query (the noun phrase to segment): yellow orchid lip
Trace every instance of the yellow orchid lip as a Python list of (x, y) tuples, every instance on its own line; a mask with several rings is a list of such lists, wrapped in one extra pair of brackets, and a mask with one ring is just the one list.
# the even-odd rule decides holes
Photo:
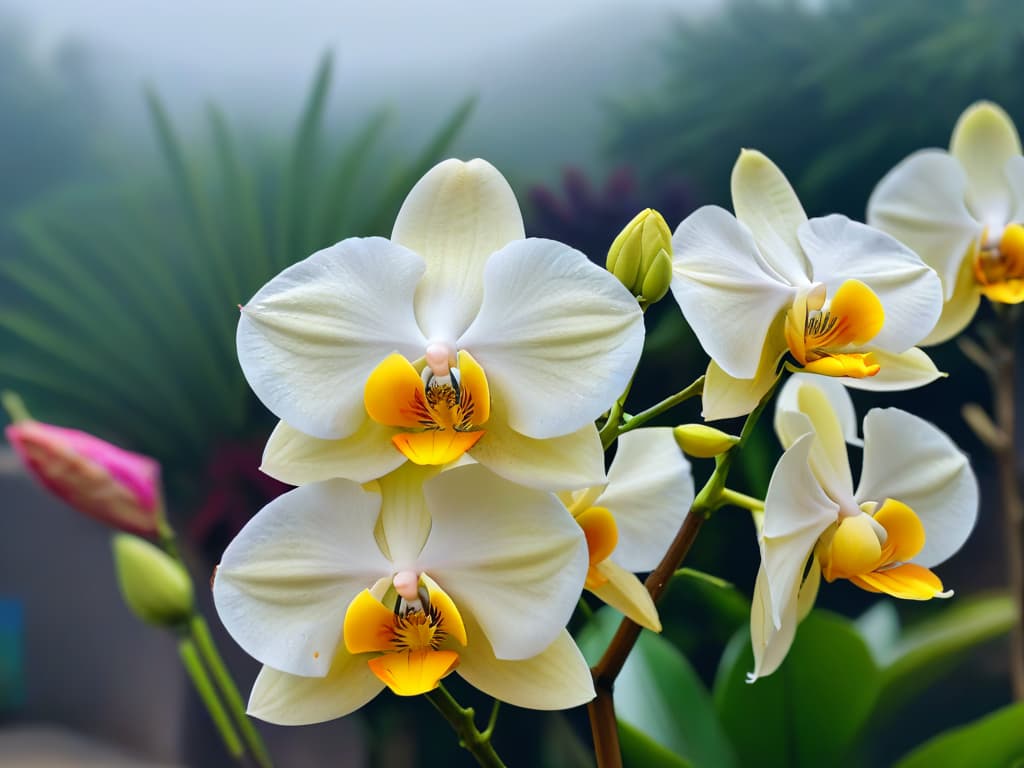
[[(1024, 301), (1024, 227), (1020, 224), (1010, 224), (1005, 229), (995, 247), (976, 247), (971, 258), (975, 277), (981, 293), (996, 303), (1016, 304)], [(979, 242), (985, 243), (984, 233)]]
[(575, 519), (583, 530), (586, 539), (589, 555), (589, 567), (584, 587), (590, 590), (596, 589), (608, 581), (607, 577), (600, 573), (597, 566), (611, 555), (618, 543), (618, 529), (613, 515), (606, 507), (590, 506), (576, 515)]
[(464, 349), (457, 354), (458, 367), (452, 368), (437, 359), (437, 345), (428, 348), (428, 367), (422, 375), (402, 354), (394, 353), (385, 358), (369, 375), (364, 391), (364, 402), (368, 415), (378, 423), (407, 430), (393, 436), (392, 442), (405, 457), (417, 465), (438, 466), (455, 461), (472, 448), (486, 433), (481, 427), (488, 421), (490, 414), (490, 394), (486, 377), (480, 365)]
[(348, 606), (343, 623), (343, 639), (347, 652), (354, 654), (370, 653), (378, 654), (366, 660), (371, 671), (397, 695), (410, 696), (425, 693), (436, 688), (442, 678), (454, 670), (459, 663), (459, 653), (451, 648), (441, 648), (452, 639), (464, 647), (468, 642), (462, 617), (450, 597), (432, 581), (425, 579), (425, 588), (421, 587), (422, 600), (410, 603), (400, 597), (394, 611), (389, 609), (368, 590), (360, 591)]
[(840, 285), (827, 310), (821, 310), (823, 299), (819, 292), (800, 292), (786, 315), (785, 336), (788, 348), (797, 365), (795, 369), (824, 375), (861, 378), (873, 376), (881, 369), (872, 354), (848, 351), (867, 344), (881, 331), (885, 317), (884, 309), (877, 295), (861, 281), (850, 279)]

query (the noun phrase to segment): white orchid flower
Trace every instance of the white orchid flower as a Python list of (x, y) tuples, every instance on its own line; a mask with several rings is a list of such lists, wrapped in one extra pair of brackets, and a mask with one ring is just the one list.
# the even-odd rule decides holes
[(682, 523), (694, 499), (694, 485), (690, 465), (678, 447), (671, 428), (647, 428), (625, 433), (617, 440), (617, 451), (609, 470), (607, 483), (580, 491), (559, 494), (586, 535), (590, 563), (584, 587), (643, 627), (660, 633), (661, 625), (656, 608), (647, 590), (634, 573), (651, 571), (657, 566)]
[(694, 332), (711, 359), (703, 392), (703, 418), (711, 420), (749, 414), (777, 379), (782, 358), (789, 354), (791, 368), (837, 377), (850, 386), (871, 389), (904, 389), (926, 384), (940, 375), (929, 358), (915, 347), (937, 321), (942, 302), (939, 278), (913, 252), (888, 235), (839, 215), (808, 219), (787, 178), (766, 156), (744, 149), (732, 172), (732, 195), (736, 216), (717, 206), (701, 207), (680, 224), (673, 236), (674, 264), (672, 292)]
[(429, 692), (453, 669), (481, 691), (517, 706), (559, 710), (586, 702), (594, 695), (588, 666), (564, 628), (577, 602), (588, 566), (585, 538), (554, 495), (513, 484), (472, 463), (424, 480), (424, 469), (406, 466), (380, 480), (374, 492), (342, 479), (307, 485), (286, 493), (260, 511), (226, 549), (214, 580), (214, 603), (225, 626), (242, 648), (264, 664), (248, 702), (251, 715), (279, 724), (304, 724), (338, 718), (360, 707), (386, 687), (402, 696)]
[(755, 587), (750, 621), (755, 664), (750, 680), (770, 674), (781, 664), (792, 642), (798, 623), (812, 607), (822, 576), (829, 582), (843, 578), (865, 590), (916, 601), (951, 596), (931, 569), (957, 552), (974, 526), (978, 507), (978, 484), (967, 458), (943, 432), (924, 420), (898, 409), (872, 409), (864, 419), (863, 469), (855, 491), (845, 442), (858, 443), (853, 407), (846, 390), (835, 381), (798, 375), (786, 382), (777, 403), (776, 430), (786, 450), (773, 473), (766, 498), (760, 541), (762, 560)]
[(568, 246), (545, 239), (525, 239), (521, 214), (510, 186), (495, 168), (479, 159), (466, 163), (450, 159), (433, 168), (413, 188), (399, 212), (391, 238), (351, 238), (316, 253), (273, 278), (242, 309), (236, 341), (242, 370), (257, 396), (282, 421), (268, 443), (262, 468), (274, 477), (296, 485), (340, 476), (367, 483), (409, 460), (421, 465), (445, 465), (467, 454), (509, 480), (549, 490), (581, 487), (604, 480), (603, 452), (593, 423), (623, 391), (639, 360), (644, 336), (642, 314), (635, 298), (614, 277)]
[(928, 148), (911, 154), (891, 170), (877, 185), (868, 203), (868, 221), (911, 247), (938, 273), (943, 282), (945, 302), (941, 318), (923, 344), (936, 344), (955, 336), (971, 322), (983, 295), (993, 302), (1015, 304), (1024, 301), (1024, 161), (1019, 137), (1013, 122), (1001, 108), (989, 102), (979, 102), (969, 107), (960, 117), (953, 131), (949, 151)]

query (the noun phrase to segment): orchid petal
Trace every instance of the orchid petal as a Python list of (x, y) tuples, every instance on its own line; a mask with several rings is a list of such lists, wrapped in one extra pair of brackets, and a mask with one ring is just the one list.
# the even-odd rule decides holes
[(783, 609), (794, 594), (803, 574), (803, 569), (818, 539), (826, 529), (837, 521), (840, 507), (822, 489), (810, 466), (811, 451), (817, 438), (812, 432), (801, 437), (781, 457), (772, 475), (765, 501), (764, 524), (762, 543), (762, 561), (765, 571), (774, 624), (777, 630), (782, 625)]
[(316, 253), (284, 270), (258, 291), (243, 309), (236, 334), (240, 367), (257, 397), (276, 415), (306, 434), (326, 439), (345, 437), (355, 431), (364, 420), (363, 387), (369, 374), (388, 354), (397, 351), (413, 360), (422, 355), (426, 341), (416, 324), (412, 309), (412, 296), (425, 267), (421, 259), (409, 250), (381, 238), (351, 238)]
[(569, 633), (562, 629), (548, 646), (532, 657), (522, 660), (498, 660), (489, 645), (486, 635), (474, 620), (467, 623), (468, 643), (461, 653), (460, 664), (456, 672), (474, 687), (499, 700), (520, 707), (541, 710), (558, 710), (579, 706), (593, 699), (595, 695), (591, 674), (587, 664)]
[(623, 434), (617, 441), (617, 452), (609, 470), (607, 487), (595, 503), (608, 509), (614, 516), (618, 531), (618, 543), (610, 559), (628, 571), (641, 572), (652, 570), (664, 555), (671, 541), (682, 524), (694, 499), (695, 490), (690, 465), (676, 442), (671, 427), (640, 429)]
[(1009, 220), (1013, 222), (1024, 222), (1024, 156), (1017, 155), (1008, 160), (1005, 167), (1007, 182), (1012, 192), (1014, 203), (1014, 210)]
[(380, 527), (383, 532), (384, 546), (395, 571), (414, 570), (417, 559), (431, 531), (431, 516), (428, 511), (423, 492), (423, 483), (438, 473), (439, 469), (434, 467), (424, 467), (408, 463), (378, 481), (381, 496)]
[(938, 321), (929, 334), (920, 342), (920, 346), (929, 346), (938, 344), (953, 338), (968, 326), (976, 313), (981, 300), (981, 291), (974, 271), (973, 258), (967, 257), (962, 260), (960, 269), (950, 293), (942, 308), (942, 312)]
[[(746, 676), (747, 683), (751, 683), (776, 671), (784, 660), (792, 644), (798, 624), (797, 609), (799, 582), (795, 583), (780, 610), (775, 610), (772, 604), (766, 571), (763, 563), (757, 574), (751, 606), (750, 633), (754, 659), (754, 670)], [(777, 624), (774, 618), (777, 613), (782, 620)]]
[[(729, 375), (712, 360), (707, 370), (702, 395), (702, 416), (707, 421), (744, 416), (754, 410), (778, 379), (779, 362), (784, 352), (779, 345), (767, 344), (763, 350), (760, 364), (754, 379), (737, 379)], [(776, 326), (782, 326), (780, 321)]]
[(830, 298), (849, 279), (859, 280), (869, 287), (881, 302), (885, 314), (884, 325), (871, 342), (871, 346), (894, 352), (902, 352), (918, 343), (938, 320), (944, 300), (939, 276), (912, 251), (884, 232), (836, 214), (825, 217), (812, 219), (799, 229), (799, 238), (813, 266), (815, 280), (825, 283)]
[(343, 644), (339, 644), (338, 650), (325, 677), (304, 677), (286, 673), (264, 665), (255, 682), (248, 703), (247, 712), (250, 716), (278, 725), (309, 725), (342, 717), (360, 708), (374, 698), (385, 686), (368, 667), (365, 655), (354, 656), (346, 652)]
[(228, 632), (249, 655), (277, 670), (305, 676), (325, 676), (341, 634), (345, 610), (355, 596), (381, 576), (391, 572), (391, 566), (378, 549), (373, 532), (380, 506), (379, 497), (344, 479), (306, 485), (281, 495), (261, 510), (226, 548), (214, 580), (213, 593), (217, 611)]
[(746, 379), (755, 377), (763, 348), (772, 342), (770, 338), (773, 322), (793, 301), (796, 290), (775, 274), (765, 263), (749, 230), (723, 209), (706, 205), (694, 212), (680, 224), (673, 236), (674, 263), (671, 290), (685, 317), (706, 352), (730, 376)]
[(405, 462), (405, 457), (395, 448), (390, 439), (396, 430), (377, 423), (370, 419), (364, 419), (363, 424), (345, 439), (327, 440), (306, 435), (283, 421), (279, 422), (270, 437), (264, 450), (261, 471), (277, 480), (293, 485), (301, 485), (336, 478), (343, 478), (364, 483), (387, 474)]
[[(640, 357), (644, 335), (642, 313), (634, 297), (622, 284), (579, 252), (552, 240), (530, 239), (513, 243), (491, 256), (484, 273), (485, 296), (479, 314), (457, 344), (468, 350), (484, 369), (492, 391), (492, 401), (502, 400), (506, 405), (510, 427), (529, 437), (544, 439), (575, 432), (604, 412), (624, 390)], [(568, 391), (565, 383), (571, 379), (572, 385)]]
[(848, 388), (875, 391), (898, 391), (916, 388), (932, 382), (946, 375), (938, 370), (926, 352), (915, 347), (898, 354), (891, 353), (868, 347), (869, 351), (880, 368), (876, 375), (864, 378), (844, 378), (840, 380)]
[(980, 236), (983, 226), (970, 214), (965, 203), (967, 177), (961, 165), (943, 150), (917, 151), (895, 166), (877, 185), (868, 202), (867, 218), (870, 225), (890, 234), (917, 253), (925, 263), (937, 271), (944, 287), (944, 295), (947, 300), (953, 295), (956, 278), (972, 241)]
[(650, 594), (643, 584), (633, 573), (610, 560), (606, 560), (597, 565), (597, 570), (608, 581), (595, 588), (590, 590), (602, 600), (639, 625), (655, 632), (661, 632), (662, 628), (658, 613)]
[(484, 266), (490, 255), (511, 242), (525, 237), (520, 210), (513, 192), (500, 172), (484, 160), (476, 159), (467, 162), (451, 159), (434, 166), (410, 191), (396, 219), (391, 239), (419, 254), (426, 264), (426, 271), (416, 291), (415, 302), (416, 317), (427, 339), (451, 342), (458, 338), (479, 310), (483, 294)]
[(470, 613), (480, 625), (499, 659), (526, 659), (545, 649), (566, 625), (579, 598), (590, 562), (583, 532), (554, 495), (512, 484), (476, 464), (449, 470), (426, 482), (423, 489), (433, 521), (430, 536), (418, 559), (418, 569), (427, 573), (450, 595), (464, 617)]
[(732, 200), (737, 219), (749, 228), (764, 257), (774, 270), (793, 286), (809, 283), (810, 268), (797, 237), (798, 228), (807, 221), (806, 215), (792, 187), (780, 169), (760, 151), (743, 149), (733, 169), (731, 180)]
[(605, 482), (604, 450), (596, 426), (591, 423), (574, 432), (558, 437), (540, 440), (524, 436), (509, 427), (503, 403), (496, 401), (492, 403), (492, 416), (488, 423), (486, 435), (468, 452), (472, 458), (495, 473), (517, 484), (548, 491), (571, 490), (597, 485)]
[(780, 424), (780, 413), (787, 411), (796, 412), (800, 411), (798, 396), (800, 388), (805, 385), (810, 385), (819, 389), (827, 399), (831, 409), (838, 420), (845, 443), (860, 446), (863, 442), (858, 435), (858, 423), (853, 403), (847, 389), (840, 380), (831, 377), (815, 376), (808, 374), (797, 373), (790, 376), (780, 389), (775, 402), (775, 430), (784, 449), (789, 448), (804, 432), (796, 434), (787, 431), (784, 424)]
[(979, 494), (977, 480), (966, 457), (946, 435), (928, 422), (899, 409), (871, 409), (864, 421), (865, 444), (862, 476), (856, 495), (858, 501), (882, 502), (889, 497), (908, 506), (917, 514), (925, 528), (926, 537), (924, 547), (912, 562), (929, 568), (947, 559), (960, 549), (973, 528), (977, 517)]
[(978, 220), (991, 227), (1001, 227), (1008, 222), (1013, 200), (1005, 172), (1007, 162), (1010, 158), (1021, 155), (1021, 144), (1015, 126), (1004, 110), (990, 102), (978, 102), (967, 109), (960, 117), (953, 131), (950, 147), (950, 154), (957, 159), (966, 171), (967, 181), (966, 200), (968, 206)]

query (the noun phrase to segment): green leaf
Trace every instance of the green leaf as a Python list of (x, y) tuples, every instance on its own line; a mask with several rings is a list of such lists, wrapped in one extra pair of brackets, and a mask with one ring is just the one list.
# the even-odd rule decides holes
[[(683, 655), (663, 637), (645, 630), (640, 635), (615, 684), (615, 708), (619, 722), (632, 727), (670, 752), (683, 758), (699, 768), (726, 768), (735, 765), (734, 755), (717, 718), (708, 692)], [(623, 617), (611, 608), (606, 607), (599, 610), (579, 634), (578, 643), (589, 663), (594, 664), (604, 651)]]
[(1010, 631), (1016, 621), (1016, 611), (1012, 600), (1007, 594), (971, 596), (963, 599), (956, 599), (939, 614), (906, 630), (898, 640), (880, 653), (877, 658), (882, 668), (882, 702), (888, 711), (896, 708), (921, 691), (943, 674), (960, 655), (972, 647)]
[(867, 646), (849, 620), (816, 610), (801, 624), (786, 660), (775, 673), (752, 684), (746, 683), (746, 675), (754, 667), (748, 629), (743, 629), (734, 636), (723, 655), (714, 686), (714, 701), (722, 723), (738, 753), (740, 764), (760, 767), (804, 768), (843, 765), (858, 734), (874, 707), (880, 687), (880, 673)]
[(693, 768), (694, 764), (663, 746), (645, 734), (639, 729), (620, 719), (618, 723), (620, 746), (623, 756), (623, 761), (626, 768)]
[(1024, 765), (1024, 702), (1019, 702), (971, 723), (948, 731), (926, 742), (897, 763), (894, 768), (959, 768), (966, 766), (1012, 768)]

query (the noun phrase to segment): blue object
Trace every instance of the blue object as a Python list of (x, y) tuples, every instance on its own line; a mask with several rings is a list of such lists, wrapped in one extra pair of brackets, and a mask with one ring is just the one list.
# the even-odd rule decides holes
[(25, 700), (24, 647), (24, 614), (22, 602), (14, 599), (0, 598), (0, 713), (12, 713), (22, 707)]

